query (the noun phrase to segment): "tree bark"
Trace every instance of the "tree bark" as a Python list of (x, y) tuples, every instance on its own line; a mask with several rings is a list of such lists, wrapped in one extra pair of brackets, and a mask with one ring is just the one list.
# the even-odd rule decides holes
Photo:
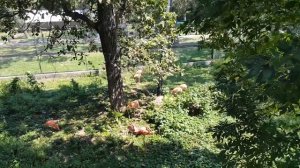
[(163, 79), (161, 78), (159, 78), (159, 81), (157, 87), (157, 96), (159, 96), (163, 95), (162, 84), (163, 86)]
[(103, 52), (105, 59), (106, 71), (108, 83), (108, 89), (110, 102), (112, 110), (119, 110), (123, 105), (123, 100), (124, 102), (123, 95), (124, 95), (123, 88), (123, 82), (121, 74), (121, 60), (120, 49), (118, 46), (118, 40), (116, 20), (112, 4), (100, 3), (98, 5), (98, 17), (99, 21), (97, 23), (97, 30), (100, 36), (101, 43)]
[[(163, 83), (163, 79), (161, 75), (158, 80), (157, 91), (157, 96), (159, 96), (163, 95), (163, 90), (162, 89)], [(160, 62), (161, 64), (163, 56), (164, 55), (160, 55), (159, 63)]]

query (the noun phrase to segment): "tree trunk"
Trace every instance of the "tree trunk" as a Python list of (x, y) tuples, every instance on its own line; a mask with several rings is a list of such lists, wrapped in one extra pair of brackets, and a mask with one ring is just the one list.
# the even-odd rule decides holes
[(163, 95), (162, 84), (163, 86), (163, 79), (161, 78), (159, 78), (159, 81), (157, 87), (157, 96), (159, 96)]
[[(162, 76), (159, 76), (157, 88), (157, 96), (159, 96), (163, 95), (163, 92), (162, 88), (163, 84), (163, 80)], [(163, 56), (164, 55), (160, 55), (159, 63), (160, 62), (161, 64)]]
[(101, 41), (102, 49), (105, 59), (106, 70), (108, 83), (108, 89), (110, 102), (112, 110), (118, 110), (122, 107), (123, 103), (123, 82), (121, 74), (121, 63), (120, 56), (121, 58), (120, 51), (118, 44), (117, 27), (113, 9), (113, 6), (110, 4), (101, 3), (103, 4), (98, 4), (98, 15), (99, 21), (97, 24), (97, 30), (100, 36)]

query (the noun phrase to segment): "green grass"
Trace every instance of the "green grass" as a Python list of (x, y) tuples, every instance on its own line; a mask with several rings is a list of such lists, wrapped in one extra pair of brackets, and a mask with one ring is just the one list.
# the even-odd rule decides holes
[[(99, 69), (103, 62), (103, 53), (88, 53), (88, 44), (77, 44), (77, 51), (83, 51), (89, 54), (88, 55), (87, 59), (83, 59), (78, 67), (79, 61), (75, 60), (71, 61), (71, 60), (74, 55), (70, 53), (64, 56), (57, 56), (57, 53), (63, 48), (58, 45), (54, 45), (53, 49), (47, 52), (42, 54), (40, 62), (36, 54), (41, 52), (45, 48), (42, 46), (38, 46), (36, 52), (36, 48), (33, 45), (29, 46), (22, 46), (21, 43), (27, 43), (29, 42), (34, 43), (34, 39), (31, 35), (29, 39), (24, 39), (24, 37), (21, 37), (22, 34), (18, 34), (18, 38), (10, 40), (10, 43), (8, 42), (2, 46), (0, 46), (0, 76), (23, 75), (28, 71), (34, 74), (38, 73), (59, 72), (79, 70), (86, 70), (95, 68)], [(84, 62), (91, 62), (92, 65), (89, 64), (85, 65)], [(41, 64), (41, 70), (40, 68), (39, 61)]]
[[(98, 77), (85, 77), (75, 78), (75, 82), (70, 79), (53, 79), (43, 80), (44, 86), (41, 92), (34, 91), (24, 80), (20, 84), (21, 89), (12, 94), (8, 92), (8, 81), (0, 83), (0, 167), (109, 167), (161, 167), (204, 167), (221, 167), (221, 161), (216, 143), (212, 136), (211, 128), (226, 118), (213, 110), (212, 94), (208, 88), (212, 85), (211, 67), (190, 67), (185, 69), (183, 74), (170, 77), (165, 81), (164, 89), (166, 94), (163, 107), (155, 107), (150, 103), (155, 99), (151, 95), (155, 94), (155, 86), (152, 75), (145, 74), (140, 85), (134, 84), (131, 72), (124, 72), (125, 81), (128, 87), (125, 89), (128, 100), (139, 99), (143, 100), (142, 107), (145, 111), (135, 118), (132, 112), (122, 113), (109, 111), (105, 74)], [(34, 73), (39, 73), (38, 63), (35, 59), (26, 58), (0, 63), (0, 75), (15, 74), (23, 74), (27, 71)], [(54, 63), (46, 59), (42, 61), (43, 72), (64, 71), (86, 69), (85, 65), (78, 66), (78, 61), (70, 61), (65, 57), (59, 57)], [(190, 61), (205, 60), (209, 56), (208, 51), (204, 50), (199, 51), (195, 48), (187, 48), (183, 49), (174, 49), (181, 63)], [(127, 126), (132, 123), (143, 125), (149, 125), (156, 133), (145, 137), (128, 134)], [(188, 91), (181, 95), (175, 97), (169, 94), (169, 89), (181, 83), (186, 83), (189, 87)], [(49, 119), (59, 119), (60, 131), (53, 131), (43, 126), (44, 122)], [(88, 55), (89, 60), (98, 66), (103, 64), (103, 55), (96, 53)], [(79, 136), (78, 132), (84, 128), (86, 134)], [(130, 94), (132, 89), (136, 89), (139, 93), (135, 95)], [(144, 89), (152, 94), (145, 97)], [(33, 49), (28, 48), (28, 53)]]
[[(15, 58), (4, 58), (0, 60), (0, 76), (24, 75), (26, 71), (27, 72), (31, 72), (33, 74), (40, 73), (57, 72), (72, 71), (77, 70), (98, 69), (102, 66), (104, 61), (102, 53), (92, 53), (88, 54), (87, 61), (91, 61), (92, 65), (83, 65), (85, 64), (78, 65), (79, 61), (75, 60), (71, 61), (72, 55), (70, 54), (65, 56), (55, 57), (50, 58), (48, 54), (55, 56), (60, 49), (61, 48), (57, 46), (47, 54), (43, 54), (44, 57), (41, 58), (41, 70), (39, 67), (39, 62), (36, 56), (35, 52), (35, 47), (31, 46), (17, 47), (12, 46), (10, 47), (0, 47), (0, 57), (10, 56)], [(208, 49), (198, 50), (197, 47), (191, 47), (187, 48), (177, 48), (173, 50), (179, 58), (181, 63), (198, 61), (205, 60), (210, 58), (210, 52)], [(200, 36), (194, 35), (190, 35), (188, 36), (181, 36), (180, 39), (183, 42), (196, 42)], [(87, 44), (78, 44), (78, 50), (83, 51), (87, 51)], [(14, 39), (11, 41), (18, 42), (24, 42), (33, 41), (33, 38), (28, 39), (24, 39)], [(38, 50), (40, 51), (44, 47), (39, 47)], [(11, 45), (10, 43), (5, 46)], [(83, 60), (84, 63), (87, 60)]]
[(176, 74), (167, 78), (166, 82), (166, 86), (172, 86), (180, 84), (185, 83), (190, 86), (196, 86), (200, 84), (202, 84), (209, 83), (213, 81), (213, 78), (211, 72), (212, 67), (199, 67), (195, 68), (191, 67), (190, 68), (186, 68), (183, 70), (183, 74)]
[[(176, 76), (166, 81), (166, 87), (171, 87), (177, 83), (186, 82), (189, 86), (189, 91), (182, 95), (176, 97), (169, 95), (166, 91), (165, 103), (163, 107), (155, 108), (149, 104), (154, 97), (138, 97), (149, 101), (143, 105), (145, 111), (140, 118), (128, 118), (121, 113), (110, 112), (107, 106), (107, 97), (106, 82), (104, 77), (85, 77), (75, 78), (75, 82), (70, 82), (70, 79), (48, 80), (43, 81), (44, 87), (41, 92), (33, 92), (28, 84), (21, 82), (22, 90), (14, 94), (9, 94), (5, 88), (8, 82), (0, 84), (0, 137), (0, 167), (115, 167), (205, 167), (221, 167), (218, 155), (219, 151), (209, 129), (219, 123), (224, 117), (219, 115), (212, 107), (212, 95), (208, 89), (211, 84), (211, 77), (207, 68), (188, 68), (184, 76)], [(140, 136), (136, 137), (128, 132), (127, 127), (131, 123), (142, 125), (148, 124), (156, 134), (144, 137)], [(48, 119), (59, 119), (62, 130), (56, 132), (44, 127), (43, 123)], [(195, 111), (200, 110), (201, 115), (193, 116), (189, 115), (189, 107), (193, 107), (197, 104)], [(135, 87), (128, 75), (125, 75), (130, 87)], [(78, 131), (85, 128), (85, 135), (81, 136), (77, 135)]]
[(201, 37), (204, 37), (201, 35), (181, 35), (183, 36), (179, 36), (179, 43), (195, 43), (201, 40)]
[[(38, 46), (37, 49), (33, 46), (21, 46), (15, 47), (14, 44), (11, 44), (9, 43), (4, 46), (6, 47), (1, 47), (0, 51), (0, 57), (36, 57), (36, 52), (39, 53), (45, 49), (45, 47), (43, 46)], [(44, 56), (51, 55), (57, 55), (57, 52), (61, 50), (62, 48), (58, 46), (54, 46), (54, 48), (48, 51), (48, 53), (43, 54)], [(88, 50), (88, 45), (86, 44), (78, 44), (77, 49), (79, 51), (83, 51), (87, 52)], [(26, 40), (26, 42), (30, 41), (31, 40)]]
[[(57, 72), (70, 71), (81, 70), (85, 70), (97, 68), (98, 69), (103, 65), (104, 59), (102, 53), (89, 53), (87, 57), (84, 57), (81, 64), (77, 65), (81, 62), (77, 60), (72, 60), (72, 57), (50, 57), (42, 58), (41, 61), (42, 72), (39, 67), (39, 62), (36, 57), (32, 58), (22, 58), (14, 59), (2, 60), (2, 62), (0, 65), (0, 76), (23, 75), (26, 73), (24, 72), (30, 72), (34, 74), (38, 73)], [(87, 61), (88, 61), (92, 63), (92, 65), (88, 64), (83, 64)]]
[(192, 62), (201, 61), (206, 60), (211, 58), (211, 51), (210, 49), (206, 49), (198, 50), (198, 48), (196, 47), (189, 47), (187, 48), (177, 48), (173, 49), (173, 50), (177, 56), (178, 56), (181, 63)]
[[(102, 67), (104, 62), (103, 53), (89, 53), (86, 61), (84, 57), (82, 64), (78, 66), (79, 60), (72, 60), (72, 55), (63, 56), (57, 57), (51, 57), (47, 56), (41, 58), (41, 62), (42, 72), (39, 67), (39, 62), (37, 57), (23, 57), (11, 59), (5, 59), (1, 60), (0, 67), (0, 76), (23, 75), (27, 72), (31, 72), (33, 74), (39, 73), (56, 72), (72, 71), (77, 70), (98, 69)], [(181, 63), (198, 61), (207, 59), (210, 57), (210, 53), (208, 49), (199, 50), (195, 47), (190, 48), (178, 48), (174, 49), (175, 54), (179, 57)], [(23, 54), (34, 52), (30, 47), (26, 50), (22, 50)], [(87, 61), (92, 62), (92, 65), (87, 65), (83, 63)], [(17, 49), (21, 52), (20, 48)]]

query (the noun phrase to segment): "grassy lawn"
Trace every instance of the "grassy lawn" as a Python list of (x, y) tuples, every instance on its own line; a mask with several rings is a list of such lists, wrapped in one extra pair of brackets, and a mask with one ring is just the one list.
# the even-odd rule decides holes
[[(104, 58), (102, 53), (88, 53), (88, 56), (83, 59), (81, 65), (77, 65), (81, 62), (77, 60), (72, 60), (72, 55), (63, 56), (57, 57), (52, 57), (48, 56), (42, 57), (40, 62), (41, 64), (42, 72), (39, 67), (39, 62), (37, 57), (30, 57), (32, 56), (18, 58), (18, 57), (0, 60), (0, 76), (23, 75), (27, 72), (31, 72), (33, 74), (39, 73), (58, 72), (70, 71), (81, 70), (94, 69), (94, 68), (98, 69), (102, 67), (104, 62)], [(181, 63), (188, 62), (193, 62), (198, 61), (205, 60), (210, 58), (210, 50), (208, 49), (198, 50), (197, 47), (190, 47), (188, 48), (175, 48), (174, 51), (177, 56), (178, 56)], [(20, 55), (22, 51), (26, 55), (26, 54), (34, 52), (32, 48), (29, 48), (26, 50), (21, 51), (22, 50), (18, 48), (20, 51)], [(86, 62), (90, 62), (93, 64), (83, 64)]]
[[(28, 46), (14, 46), (14, 44), (7, 44), (9, 45), (5, 45), (5, 47), (1, 47), (0, 50), (0, 57), (36, 57), (36, 50), (38, 54), (46, 48), (43, 46), (38, 46), (37, 49), (33, 46), (32, 45)], [(57, 55), (57, 53), (61, 48), (57, 46), (56, 45), (54, 49), (49, 50), (49, 52), (44, 54), (44, 56), (51, 55)], [(88, 45), (84, 44), (78, 44), (77, 49), (79, 51), (88, 51)], [(27, 42), (31, 40), (26, 40), (26, 42)]]
[(200, 41), (202, 38), (207, 38), (207, 35), (183, 35), (179, 36), (179, 43), (191, 43)]
[(184, 63), (189, 62), (193, 62), (206, 60), (211, 58), (211, 51), (210, 49), (206, 49), (198, 50), (198, 48), (196, 47), (189, 47), (185, 48), (175, 48), (174, 50), (175, 54), (179, 57), (180, 61), (180, 62)]
[[(34, 38), (30, 36), (29, 40), (24, 38), (22, 34), (17, 34), (18, 37), (16, 39), (12, 39), (8, 42), (0, 46), (0, 76), (23, 75), (27, 72), (30, 72), (34, 74), (38, 73), (59, 72), (81, 70), (85, 70), (97, 68), (98, 69), (103, 63), (103, 53), (87, 53), (89, 45), (85, 44), (78, 44), (77, 49), (79, 51), (85, 51), (88, 56), (84, 57), (82, 61), (72, 60), (73, 54), (66, 54), (68, 55), (58, 57), (57, 54), (62, 48), (57, 45), (54, 46), (54, 49), (50, 50), (46, 53), (43, 53), (39, 61), (36, 53), (40, 53), (44, 48), (41, 43), (36, 49), (34, 45)], [(93, 64), (83, 64), (89, 62)]]
[[(103, 76), (97, 77), (82, 77), (73, 79), (47, 80), (43, 81), (45, 87), (39, 92), (33, 91), (25, 81), (19, 83), (21, 88), (12, 94), (8, 92), (8, 82), (1, 83), (0, 102), (0, 167), (132, 167), (221, 167), (218, 149), (209, 128), (216, 125), (225, 118), (213, 110), (212, 95), (208, 89), (212, 85), (210, 72), (210, 68), (199, 68), (187, 68), (184, 76), (175, 76), (167, 79), (165, 87), (170, 88), (179, 83), (186, 82), (189, 86), (188, 92), (176, 97), (172, 96), (166, 91), (163, 107), (154, 107), (150, 102), (155, 98), (151, 96), (144, 97), (142, 93), (137, 98), (149, 102), (141, 105), (143, 110), (140, 117), (109, 111), (107, 107), (107, 98), (106, 81)], [(135, 136), (128, 132), (127, 126), (132, 123), (139, 125), (149, 125), (155, 134), (144, 137), (140, 136)], [(42, 125), (47, 119), (58, 119), (61, 131), (54, 131)], [(131, 95), (130, 91), (136, 84), (130, 83), (131, 79), (127, 79), (130, 88), (126, 89), (127, 95)], [(148, 89), (147, 85), (148, 81), (143, 81), (142, 86), (145, 82), (143, 89)], [(191, 110), (200, 114), (194, 115), (190, 114)], [(131, 77), (125, 74), (127, 78)]]
[[(78, 65), (79, 61), (75, 60), (71, 60), (72, 56), (71, 54), (64, 56), (56, 57), (57, 53), (60, 49), (59, 47), (55, 47), (47, 53), (43, 54), (40, 61), (41, 69), (40, 68), (38, 59), (36, 56), (36, 50), (34, 46), (14, 46), (13, 42), (7, 44), (3, 45), (3, 47), (0, 46), (0, 60), (0, 76), (24, 75), (26, 71), (27, 72), (31, 72), (32, 74), (41, 73), (56, 72), (73, 71), (77, 70), (98, 69), (102, 66), (104, 61), (102, 53), (89, 53), (87, 57), (83, 60), (81, 65)], [(197, 47), (191, 47), (187, 48), (175, 48), (174, 51), (179, 58), (181, 63), (198, 61), (205, 60), (210, 58), (210, 50), (208, 49), (198, 50)], [(198, 35), (189, 35), (185, 36), (180, 36), (180, 42), (195, 42), (199, 40), (200, 36)], [(11, 40), (15, 43), (26, 43), (30, 42), (33, 43), (34, 39), (30, 38), (28, 39), (24, 39), (19, 34), (20, 38)], [(88, 45), (84, 44), (78, 44), (78, 51), (87, 51)], [(85, 65), (84, 62), (91, 62), (93, 65)], [(44, 48), (42, 46), (38, 47), (38, 51), (40, 51)], [(8, 56), (11, 58), (3, 58)], [(54, 57), (50, 57), (51, 54)]]
[[(26, 58), (27, 57), (13, 59), (1, 60), (0, 67), (0, 76), (20, 75), (24, 75), (26, 71), (27, 72), (30, 72), (34, 74), (38, 73), (57, 72), (71, 71), (80, 70), (85, 70), (97, 68), (98, 69), (103, 65), (103, 61), (104, 59), (102, 53), (89, 53), (87, 57), (84, 57), (80, 65), (77, 65), (81, 62), (78, 60), (72, 60), (72, 56), (66, 57), (42, 57), (41, 62), (42, 72), (39, 67), (39, 62), (36, 57), (32, 57)], [(91, 62), (93, 64), (84, 64), (87, 62)]]

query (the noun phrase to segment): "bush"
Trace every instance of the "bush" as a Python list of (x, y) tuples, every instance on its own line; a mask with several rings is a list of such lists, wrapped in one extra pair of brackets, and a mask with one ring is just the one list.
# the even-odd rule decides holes
[(42, 92), (44, 85), (42, 82), (38, 82), (33, 75), (27, 72), (26, 75), (27, 76), (26, 81), (22, 81), (20, 78), (16, 77), (10, 82), (6, 84), (5, 83), (3, 87), (2, 85), (1, 92), (2, 93), (0, 96), (7, 96), (12, 95), (23, 92), (28, 92), (37, 93)]
[(165, 108), (170, 109), (178, 108), (177, 109), (191, 116), (203, 116), (212, 112), (213, 108), (212, 99), (213, 92), (210, 92), (209, 88), (212, 87), (212, 84), (206, 84), (196, 87), (190, 87), (188, 91), (183, 93), (183, 94), (178, 96), (175, 98), (171, 97), (167, 97), (165, 104)]
[(26, 81), (23, 81), (17, 78), (13, 79), (10, 83), (2, 85), (2, 93), (0, 96), (0, 100), (1, 112), (8, 114), (14, 114), (18, 113), (29, 114), (38, 114), (56, 112), (75, 108), (81, 105), (92, 104), (96, 107), (100, 105), (98, 99), (101, 96), (103, 99), (103, 103), (106, 99), (107, 95), (107, 91), (104, 89), (99, 87), (98, 84), (91, 84), (87, 86), (80, 86), (76, 81), (72, 79), (69, 85), (60, 86), (59, 90), (53, 90), (43, 91), (43, 84), (36, 81), (32, 75), (28, 74), (28, 77)]
[[(207, 150), (215, 154), (219, 152), (215, 147), (214, 141), (212, 137), (212, 133), (208, 131), (210, 127), (217, 125), (222, 118), (221, 116), (218, 116), (217, 112), (213, 110), (213, 105), (211, 101), (212, 93), (208, 89), (213, 85), (209, 84), (205, 84), (198, 87), (191, 88), (183, 94), (176, 97), (169, 95), (165, 96), (164, 106), (158, 109), (152, 111), (147, 114), (146, 118), (150, 123), (154, 124), (156, 128), (158, 133), (165, 137), (169, 139), (175, 140), (186, 148), (189, 149), (195, 148)], [(194, 153), (199, 157), (199, 161), (198, 164), (200, 165), (209, 159), (212, 163), (208, 164), (212, 167), (219, 167), (219, 165), (216, 157), (209, 154), (202, 153)], [(191, 115), (191, 108), (195, 108), (192, 112), (193, 115)], [(198, 113), (194, 113), (196, 109), (200, 111)], [(200, 158), (205, 158), (204, 160), (200, 159)]]
[(41, 92), (43, 87), (44, 87), (44, 84), (42, 82), (40, 83), (35, 79), (34, 75), (30, 74), (32, 73), (26, 72), (27, 80), (27, 84), (29, 85), (32, 92)]
[(193, 134), (202, 130), (200, 129), (196, 129), (195, 126), (199, 126), (199, 128), (207, 128), (210, 124), (213, 125), (219, 121), (216, 118), (216, 122), (212, 122), (206, 126), (202, 126), (208, 123), (202, 122), (211, 117), (216, 117), (216, 111), (213, 110), (212, 97), (213, 93), (208, 89), (213, 85), (207, 84), (199, 87), (190, 88), (188, 91), (176, 97), (170, 96), (166, 96), (164, 102), (164, 106), (156, 111), (147, 116), (150, 121), (154, 122), (161, 132), (162, 133), (167, 135), (169, 131), (173, 132), (180, 132), (180, 131)]
[[(221, 148), (222, 150), (221, 154), (224, 159), (226, 166), (231, 167), (239, 166), (246, 167), (297, 167), (300, 165), (299, 154), (300, 149), (299, 132), (300, 128), (298, 124), (300, 120), (299, 115), (299, 103), (294, 103), (295, 98), (299, 100), (299, 95), (296, 87), (277, 88), (280, 83), (288, 86), (294, 82), (290, 79), (286, 80), (276, 78), (275, 76), (262, 82), (260, 76), (255, 80), (250, 75), (246, 66), (234, 59), (226, 62), (220, 65), (218, 70), (215, 75), (217, 82), (216, 87), (222, 94), (215, 96), (215, 102), (220, 111), (227, 114), (236, 120), (232, 122), (225, 121), (215, 128), (215, 132), (214, 136), (223, 144)], [(290, 96), (289, 89), (295, 89), (294, 94)], [(278, 76), (281, 78), (283, 72), (278, 72)], [(285, 92), (281, 92), (281, 89), (285, 89)]]
[(22, 90), (21, 88), (20, 79), (18, 77), (14, 78), (11, 82), (11, 83), (8, 84), (3, 90), (4, 94), (5, 92), (6, 91), (8, 92), (6, 93), (15, 94), (21, 91)]

